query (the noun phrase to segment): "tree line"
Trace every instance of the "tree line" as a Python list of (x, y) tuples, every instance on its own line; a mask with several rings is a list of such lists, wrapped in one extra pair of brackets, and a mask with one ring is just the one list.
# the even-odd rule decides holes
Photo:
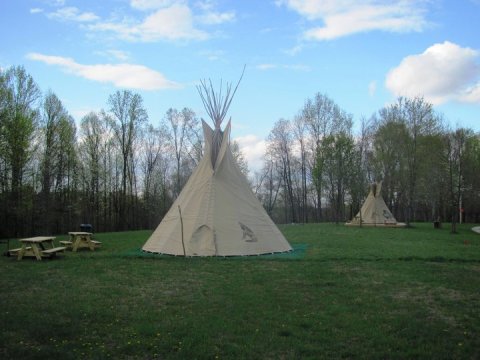
[(442, 115), (435, 112), (431, 104), (419, 96), (413, 99), (400, 97), (393, 103), (384, 107), (368, 119), (362, 118), (359, 134), (353, 134), (353, 118), (325, 94), (319, 93), (307, 101), (292, 120), (281, 119), (276, 122), (268, 137), (267, 151), (263, 171), (255, 175), (254, 187), (269, 213), (276, 221), (285, 222), (333, 221), (337, 223), (352, 219), (359, 210), (368, 192), (368, 185), (375, 181), (383, 181), (382, 192), (387, 205), (398, 220), (410, 223), (416, 221), (450, 221), (454, 232), (459, 221), (480, 222), (480, 135), (471, 129), (461, 128), (452, 129)]
[[(152, 125), (140, 95), (128, 90), (117, 91), (108, 97), (105, 109), (85, 115), (77, 125), (53, 90), (42, 93), (35, 81), (22, 66), (14, 66), (0, 71), (0, 237), (16, 237), (40, 234), (58, 234), (77, 229), (80, 223), (91, 223), (96, 231), (113, 231), (154, 228), (160, 221), (182, 189), (202, 155), (202, 132), (199, 118), (192, 109), (169, 109), (157, 125)], [(409, 222), (437, 220), (458, 222), (459, 208), (464, 209), (465, 221), (479, 222), (480, 216), (480, 137), (470, 129), (449, 129), (440, 115), (422, 98), (408, 99), (400, 98), (367, 120), (363, 118), (360, 134), (353, 134), (353, 118), (325, 94), (316, 94), (312, 99), (308, 99), (293, 120), (279, 119), (269, 134), (263, 168), (250, 176), (252, 189), (276, 222), (310, 222), (329, 221), (342, 222), (356, 214), (366, 196), (369, 182), (383, 179), (383, 196), (397, 219)], [(231, 147), (238, 164), (244, 173), (248, 175), (248, 166), (236, 142), (232, 142)]]

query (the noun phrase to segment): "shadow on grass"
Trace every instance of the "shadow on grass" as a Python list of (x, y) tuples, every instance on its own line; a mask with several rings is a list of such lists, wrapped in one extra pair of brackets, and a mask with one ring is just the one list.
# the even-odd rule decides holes
[[(304, 259), (308, 245), (306, 244), (292, 244), (293, 250), (289, 252), (268, 254), (259, 255), (243, 256), (227, 256), (211, 257), (209, 258), (221, 259), (244, 260), (270, 260), (274, 259), (283, 260), (295, 260)], [(159, 254), (155, 253), (145, 252), (140, 249), (132, 249), (115, 255), (128, 258), (132, 257), (137, 258), (181, 258), (184, 256), (179, 256), (164, 254)], [(190, 258), (204, 258), (202, 257), (187, 257)]]
[[(446, 263), (472, 263), (470, 264), (480, 263), (480, 259), (449, 258), (440, 256), (426, 257), (414, 256), (392, 257), (341, 257), (309, 258), (305, 258), (308, 247), (308, 244), (292, 244), (293, 251), (282, 253), (267, 254), (251, 256), (233, 256), (209, 257), (209, 259), (228, 260), (303, 260), (316, 262), (347, 261), (377, 262), (386, 261), (403, 261), (408, 262), (412, 261), (423, 262)], [(184, 257), (165, 254), (152, 253), (143, 251), (138, 248), (110, 255), (114, 257), (131, 258), (167, 259), (178, 258)], [(205, 259), (205, 257), (187, 257), (190, 259), (196, 258), (201, 259)]]

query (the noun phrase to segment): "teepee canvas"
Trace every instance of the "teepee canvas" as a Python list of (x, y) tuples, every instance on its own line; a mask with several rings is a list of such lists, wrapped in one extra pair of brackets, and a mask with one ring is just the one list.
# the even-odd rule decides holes
[(346, 225), (359, 226), (385, 226), (402, 227), (406, 225), (403, 223), (398, 223), (393, 215), (388, 208), (381, 194), (381, 182), (371, 184), (369, 193), (358, 214)]
[(232, 256), (255, 255), (291, 251), (292, 248), (268, 215), (251, 190), (246, 179), (237, 166), (229, 145), (229, 139), (231, 126), (229, 121), (224, 131), (221, 131), (220, 126), (236, 90), (232, 94), (228, 85), (225, 97), (214, 92), (210, 81), (210, 87), (203, 81), (199, 91), (207, 112), (214, 122), (215, 129), (210, 128), (202, 119), (204, 135), (204, 155), (176, 200), (159, 225), (141, 249), (148, 252), (185, 256)]

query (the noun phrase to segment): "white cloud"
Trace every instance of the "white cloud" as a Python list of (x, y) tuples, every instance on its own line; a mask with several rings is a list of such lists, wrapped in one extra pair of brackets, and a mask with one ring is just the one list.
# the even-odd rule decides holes
[(194, 27), (192, 12), (188, 6), (179, 4), (165, 8), (159, 9), (145, 18), (143, 22), (139, 24), (106, 22), (94, 24), (89, 27), (90, 30), (99, 31), (108, 31), (113, 32), (119, 37), (125, 40), (134, 41), (152, 42), (159, 40), (203, 40), (209, 38), (206, 32), (199, 30)]
[(141, 65), (129, 64), (106, 64), (86, 65), (80, 64), (69, 58), (57, 56), (50, 56), (37, 53), (29, 53), (26, 58), (37, 61), (40, 61), (49, 65), (55, 65), (59, 66), (66, 72), (94, 81), (105, 83), (113, 83), (116, 87), (146, 90), (156, 90), (178, 88), (180, 85), (165, 78), (163, 74)]
[(215, 6), (213, 0), (206, 0), (202, 1), (197, 1), (194, 5), (204, 11), (211, 11), (214, 7)]
[(63, 7), (52, 13), (47, 14), (47, 17), (58, 20), (63, 21), (87, 22), (92, 22), (100, 19), (98, 16), (91, 12), (81, 12), (78, 8), (74, 7)]
[(31, 14), (42, 13), (44, 10), (40, 8), (31, 8), (30, 11)]
[(124, 62), (129, 60), (131, 55), (127, 52), (119, 50), (111, 49), (107, 49), (109, 50), (99, 51), (98, 51), (94, 53), (108, 58), (112, 58)]
[(113, 49), (105, 51), (108, 52), (106, 53), (114, 57), (118, 60), (123, 61), (127, 61), (129, 58), (130, 57), (128, 53), (120, 50), (116, 50)]
[(208, 12), (202, 15), (198, 16), (198, 20), (202, 23), (208, 25), (217, 25), (228, 22), (231, 22), (235, 20), (235, 13), (231, 11), (232, 12), (225, 12), (221, 13), (217, 12)]
[[(48, 18), (67, 22), (88, 23), (88, 25), (82, 25), (81, 29), (90, 31), (96, 34), (103, 33), (110, 33), (123, 40), (138, 42), (153, 42), (161, 40), (172, 41), (199, 40), (206, 40), (211, 36), (206, 30), (200, 29), (198, 25), (210, 26), (235, 21), (235, 12), (231, 11), (220, 12), (215, 10), (215, 3), (211, 1), (196, 2), (196, 12), (194, 13), (187, 0), (130, 0), (130, 8), (143, 11), (140, 15), (130, 11), (127, 16), (121, 17), (118, 12), (109, 19), (103, 19), (91, 12), (84, 12), (76, 7), (57, 6), (56, 11), (45, 14)], [(32, 9), (31, 13), (36, 12), (41, 9)]]
[(309, 40), (329, 40), (361, 32), (377, 30), (396, 32), (422, 31), (428, 24), (424, 17), (425, 10), (424, 5), (426, 1), (403, 0), (399, 1), (368, 0), (276, 0), (278, 7), (283, 5), (295, 11), (310, 21), (321, 21), (323, 25), (310, 28), (304, 33), (304, 37)]
[(263, 158), (266, 151), (266, 141), (257, 137), (256, 135), (247, 135), (233, 139), (238, 142), (240, 150), (244, 155), (248, 163), (249, 169), (252, 173), (255, 171), (259, 171), (263, 166)]
[(385, 85), (394, 95), (411, 97), (424, 96), (426, 100), (434, 104), (440, 104), (451, 100), (463, 102), (480, 103), (480, 67), (478, 62), (479, 52), (467, 47), (463, 48), (456, 44), (446, 41), (442, 43), (436, 44), (426, 49), (423, 53), (405, 57), (397, 67), (390, 70), (386, 77)]
[(480, 104), (480, 83), (479, 81), (476, 85), (469, 87), (464, 90), (462, 94), (459, 94), (458, 99), (460, 102), (471, 103), (476, 103)]
[(189, 7), (184, 5), (175, 5), (168, 8), (159, 10), (146, 18), (144, 22), (138, 27), (144, 39), (153, 39), (164, 38), (173, 40), (176, 39), (203, 39), (207, 38), (207, 34), (194, 28), (193, 23), (193, 18), (192, 13)]
[(186, 1), (182, 0), (131, 0), (130, 3), (131, 7), (140, 10), (148, 10), (157, 9), (161, 8), (168, 7), (174, 4), (185, 4)]

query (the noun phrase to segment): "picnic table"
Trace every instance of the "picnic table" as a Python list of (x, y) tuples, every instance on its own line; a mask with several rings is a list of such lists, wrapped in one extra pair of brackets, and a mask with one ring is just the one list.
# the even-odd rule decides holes
[(81, 248), (88, 248), (92, 251), (101, 246), (101, 242), (92, 239), (92, 233), (88, 232), (69, 232), (70, 237), (70, 241), (60, 241), (60, 243), (70, 249), (74, 252)]
[(28, 256), (34, 257), (38, 260), (42, 260), (43, 257), (48, 257), (48, 258), (56, 256), (57, 253), (65, 251), (66, 247), (55, 247), (54, 241), (56, 237), (46, 236), (36, 236), (38, 237), (25, 238), (18, 240), (22, 244), (21, 248), (9, 250), (11, 254), (17, 254), (17, 260), (22, 260), (23, 257)]

